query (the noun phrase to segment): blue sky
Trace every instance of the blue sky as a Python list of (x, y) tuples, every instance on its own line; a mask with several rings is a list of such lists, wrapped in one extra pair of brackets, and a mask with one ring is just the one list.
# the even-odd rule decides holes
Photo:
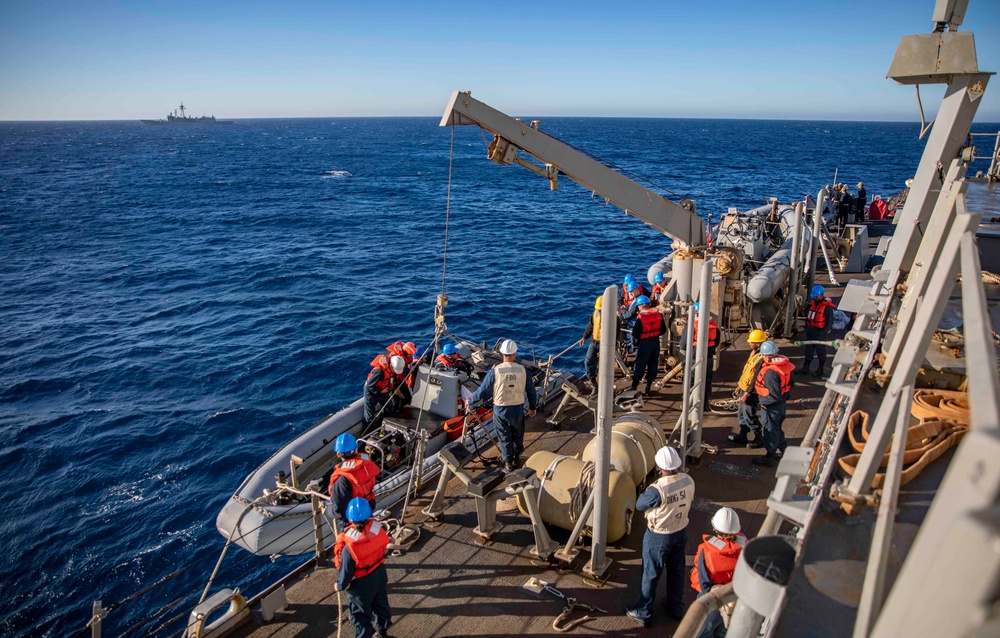
[[(504, 111), (528, 115), (698, 117), (863, 120), (915, 120), (918, 116), (914, 90), (883, 78), (901, 35), (930, 32), (933, 0), (814, 1), (810, 0), (603, 2), (553, 0), (541, 3), (328, 1), (176, 1), (0, 0), (0, 120), (160, 118), (183, 100), (192, 115), (212, 114), (227, 118), (418, 115), (441, 115), (452, 90), (472, 90), (476, 97)], [(962, 29), (975, 32), (980, 69), (1000, 71), (1000, 1), (972, 0)], [(1000, 121), (1000, 81), (988, 87), (976, 121)], [(943, 90), (927, 86), (920, 94), (932, 114)]]

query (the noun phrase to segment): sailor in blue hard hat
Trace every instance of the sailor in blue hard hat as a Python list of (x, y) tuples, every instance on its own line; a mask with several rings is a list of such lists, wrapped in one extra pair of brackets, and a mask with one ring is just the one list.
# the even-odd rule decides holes
[[(806, 319), (805, 337), (806, 341), (827, 341), (831, 338), (834, 319), (835, 304), (825, 296), (825, 287), (816, 284), (811, 290), (810, 296), (811, 300)], [(806, 343), (805, 347), (803, 364), (795, 373), (800, 374), (808, 373), (814, 356), (818, 361), (818, 365), (812, 376), (819, 378), (824, 377), (827, 354), (826, 344)]]
[(528, 402), (527, 416), (534, 416), (538, 405), (538, 399), (534, 382), (526, 367), (516, 361), (517, 343), (510, 339), (504, 339), (499, 346), (499, 352), (503, 358), (502, 362), (493, 367), (485, 376), (481, 385), (468, 401), (467, 408), (485, 399), (492, 399), (494, 414), (494, 430), (499, 440), (500, 449), (506, 471), (510, 472), (520, 465), (520, 456), (524, 449), (523, 442), (525, 426), (524, 403)]
[(463, 359), (459, 350), (454, 344), (446, 344), (442, 349), (440, 355), (435, 359), (434, 366), (438, 370), (454, 372), (462, 372), (470, 375), (474, 369), (472, 365)]
[(780, 355), (778, 346), (771, 340), (761, 343), (760, 353), (764, 359), (754, 385), (761, 409), (761, 419), (763, 423), (763, 440), (766, 453), (763, 457), (754, 457), (751, 463), (768, 467), (776, 466), (787, 445), (782, 427), (786, 414), (786, 404), (794, 384), (792, 377), (794, 366), (785, 356)]
[(641, 380), (646, 379), (645, 393), (650, 394), (657, 374), (660, 354), (660, 336), (666, 332), (666, 323), (662, 314), (651, 307), (651, 301), (646, 295), (641, 295), (634, 301), (639, 310), (631, 333), (633, 343), (636, 347), (636, 355), (633, 367), (631, 390), (637, 390)]
[(338, 530), (346, 529), (348, 521), (346, 514), (349, 502), (353, 499), (361, 497), (374, 506), (375, 500), (375, 483), (380, 470), (378, 465), (370, 460), (367, 455), (359, 453), (356, 437), (349, 433), (343, 433), (334, 441), (334, 450), (340, 460), (331, 475), (328, 492), (331, 497), (331, 505)]
[(350, 525), (337, 536), (334, 554), (334, 563), (339, 575), (334, 589), (347, 592), (349, 612), (355, 629), (355, 636), (364, 638), (385, 637), (391, 624), (391, 610), (388, 597), (388, 575), (384, 564), (385, 556), (390, 540), (382, 523), (372, 518), (372, 508), (364, 498), (354, 498), (349, 502), (346, 512)]
[(657, 272), (654, 276), (652, 291), (650, 296), (655, 305), (660, 304), (662, 300), (661, 298), (669, 283), (662, 272)]

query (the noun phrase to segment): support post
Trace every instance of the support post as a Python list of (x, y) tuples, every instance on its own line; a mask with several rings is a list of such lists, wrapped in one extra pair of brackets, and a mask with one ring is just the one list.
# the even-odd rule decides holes
[(784, 335), (787, 339), (792, 336), (797, 307), (798, 282), (801, 275), (800, 268), (800, 246), (802, 242), (805, 202), (797, 202), (794, 209), (794, 219), (792, 249), (790, 261), (790, 273), (786, 304), (786, 312), (784, 326)]
[(693, 303), (687, 307), (687, 327), (684, 348), (686, 358), (682, 380), (682, 409), (679, 417), (680, 437), (680, 445), (682, 453), (682, 463), (686, 463), (686, 455), (691, 406), (691, 383), (693, 363), (693, 345), (694, 333), (693, 328), (694, 316)]
[(701, 456), (702, 429), (706, 392), (707, 366), (713, 364), (709, 360), (709, 331), (711, 300), (711, 284), (715, 261), (706, 256), (702, 266), (699, 296), (698, 333), (694, 356), (694, 384), (689, 390), (694, 390), (694, 396), (689, 396), (693, 417), (690, 421), (692, 435), (686, 443), (681, 471), (686, 471), (686, 457), (690, 455), (696, 457)]
[(323, 553), (324, 549), (323, 518), (321, 511), (321, 500), (318, 493), (311, 493), (311, 503), (313, 519), (315, 540), (315, 559), (317, 568), (323, 566), (324, 562)]
[(91, 630), (91, 638), (102, 638), (102, 623), (105, 612), (101, 600), (94, 600), (92, 608), (92, 619), (90, 624)]
[[(854, 638), (867, 638), (884, 601), (884, 592), (886, 569), (889, 556), (904, 457), (910, 416), (906, 405), (897, 405), (898, 412), (890, 456), (886, 469), (886, 476), (873, 533), (872, 543), (866, 570), (853, 633)], [(899, 402), (912, 395), (913, 390), (912, 386), (903, 386)]]
[(806, 290), (811, 290), (815, 282), (815, 275), (817, 264), (817, 250), (821, 248), (822, 244), (821, 232), (822, 218), (822, 211), (826, 201), (826, 193), (825, 189), (821, 189), (818, 193), (813, 219), (812, 230), (810, 240), (808, 276)]
[(609, 286), (604, 291), (602, 303), (601, 330), (601, 339), (598, 370), (598, 389), (597, 412), (595, 421), (597, 452), (595, 460), (594, 513), (591, 560), (584, 568), (584, 572), (597, 578), (602, 576), (611, 564), (605, 554), (607, 534), (608, 491), (610, 468), (610, 452), (614, 386), (615, 344), (615, 332), (617, 328), (617, 316), (615, 310), (618, 306), (618, 286)]

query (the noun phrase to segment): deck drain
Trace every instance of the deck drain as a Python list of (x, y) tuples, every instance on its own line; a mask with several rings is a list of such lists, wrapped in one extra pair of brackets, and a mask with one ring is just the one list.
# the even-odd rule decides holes
[(718, 461), (712, 461), (708, 463), (708, 468), (724, 474), (749, 479), (757, 475), (757, 468), (741, 466), (729, 463)]

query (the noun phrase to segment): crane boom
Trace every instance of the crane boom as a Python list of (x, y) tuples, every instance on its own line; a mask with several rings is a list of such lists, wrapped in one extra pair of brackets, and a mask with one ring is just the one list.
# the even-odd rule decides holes
[[(538, 130), (536, 121), (528, 124), (513, 118), (471, 97), (470, 93), (457, 91), (453, 94), (439, 126), (476, 125), (496, 136), (488, 151), (488, 159), (507, 165), (516, 163), (550, 180), (550, 188), (555, 191), (559, 172), (650, 226), (686, 246), (694, 246), (704, 243), (706, 228), (704, 221), (695, 214), (693, 201), (684, 200), (683, 205), (671, 201), (562, 142)], [(520, 150), (545, 165), (539, 166), (517, 155)]]

